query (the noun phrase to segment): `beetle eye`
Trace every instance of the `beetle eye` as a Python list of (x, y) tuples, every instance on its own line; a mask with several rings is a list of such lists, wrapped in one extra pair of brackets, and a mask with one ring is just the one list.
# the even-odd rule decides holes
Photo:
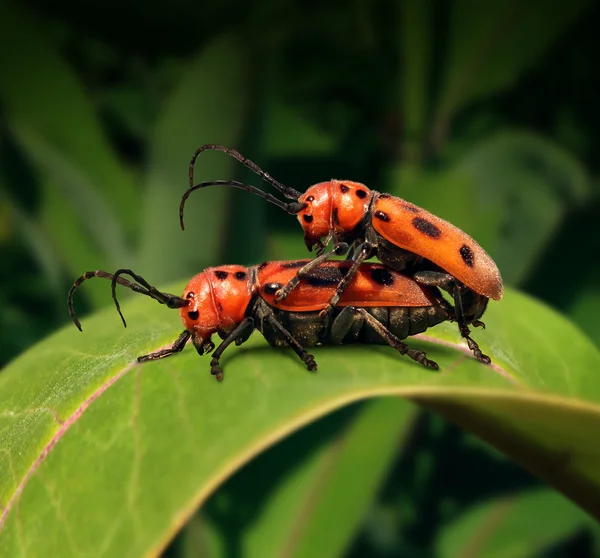
[(315, 198), (311, 195), (306, 198), (306, 202), (313, 202)]
[(196, 320), (199, 318), (199, 311), (195, 310), (196, 311), (192, 311), (188, 312), (188, 316), (190, 319), (195, 321)]
[(190, 299), (194, 298), (194, 293), (190, 291), (190, 292), (187, 293), (186, 298), (189, 299)]

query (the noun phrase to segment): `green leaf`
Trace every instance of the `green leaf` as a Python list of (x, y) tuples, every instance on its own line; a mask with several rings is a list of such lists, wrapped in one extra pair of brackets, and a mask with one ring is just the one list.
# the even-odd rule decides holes
[[(404, 438), (411, 429), (414, 405), (394, 398), (386, 398), (359, 405), (354, 405), (327, 416), (288, 438), (253, 461), (227, 482), (207, 504), (207, 514), (218, 526), (223, 548), (232, 540), (239, 539), (245, 556), (340, 556), (353, 538), (393, 460)], [(226, 502), (235, 502), (234, 506), (226, 506)]]
[(487, 329), (474, 334), (495, 365), (484, 366), (467, 355), (453, 324), (442, 324), (420, 339), (409, 339), (411, 346), (423, 348), (440, 364), (440, 372), (428, 371), (388, 348), (361, 346), (313, 349), (320, 371), (310, 375), (290, 351), (270, 349), (256, 334), (243, 348), (232, 348), (224, 361), (225, 381), (220, 385), (208, 373), (208, 358), (199, 358), (190, 346), (179, 356), (143, 365), (135, 365), (135, 357), (171, 344), (181, 330), (177, 315), (147, 300), (137, 299), (123, 305), (130, 327), (123, 331), (112, 308), (83, 320), (83, 334), (70, 327), (56, 333), (7, 366), (0, 376), (0, 503), (4, 518), (0, 533), (0, 556), (105, 554), (110, 555), (154, 554), (165, 546), (201, 502), (232, 473), (258, 453), (309, 422), (351, 402), (374, 396), (403, 396), (435, 409), (509, 454), (600, 519), (600, 462), (594, 451), (600, 420), (600, 355), (594, 345), (563, 317), (529, 298), (509, 290), (501, 303), (492, 303), (486, 315)]
[(488, 3), (465, 0), (454, 0), (451, 7), (449, 37), (446, 52), (447, 57), (432, 132), (435, 144), (439, 145), (446, 134), (450, 121), (457, 111), (477, 99), (500, 91), (509, 87), (543, 55), (554, 45), (557, 40), (589, 6), (589, 0), (576, 0), (569, 2), (538, 0)]
[[(172, 280), (216, 262), (219, 251), (223, 249), (223, 237), (226, 233), (227, 195), (230, 189), (216, 187), (208, 188), (190, 199), (186, 206), (185, 233), (180, 230), (178, 222), (178, 209), (181, 198), (188, 186), (188, 168), (191, 156), (197, 148), (206, 143), (219, 143), (229, 146), (235, 146), (243, 130), (249, 99), (246, 70), (246, 50), (243, 44), (232, 36), (222, 36), (209, 44), (189, 63), (158, 118), (151, 143), (149, 168), (142, 210), (143, 215), (140, 252), (138, 267), (154, 277), (156, 281)], [(196, 164), (195, 182), (232, 178), (233, 170), (239, 163), (222, 153), (203, 153)]]
[(7, 113), (12, 130), (27, 155), (36, 165), (40, 173), (59, 190), (64, 202), (76, 209), (83, 227), (94, 235), (95, 240), (110, 256), (127, 260), (129, 241), (138, 227), (133, 210), (137, 204), (134, 182), (113, 151), (104, 134), (89, 98), (71, 70), (60, 57), (55, 46), (46, 36), (44, 25), (30, 16), (20, 6), (4, 1), (0, 6), (0, 68), (0, 99)]
[(574, 535), (583, 528), (591, 526), (592, 522), (586, 514), (563, 496), (549, 489), (537, 489), (492, 500), (475, 506), (445, 528), (439, 536), (436, 555), (442, 558), (454, 558), (458, 556), (484, 556), (488, 558), (527, 558), (538, 554)]

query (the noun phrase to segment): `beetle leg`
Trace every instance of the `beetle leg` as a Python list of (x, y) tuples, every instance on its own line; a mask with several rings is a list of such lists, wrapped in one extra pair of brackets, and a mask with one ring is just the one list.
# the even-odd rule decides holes
[[(255, 329), (254, 319), (251, 317), (246, 317), (222, 342), (214, 352), (210, 363), (211, 369), (211, 374), (215, 376), (218, 381), (222, 381), (223, 375), (219, 360), (226, 348), (233, 342), (239, 345), (248, 339), (250, 335)], [(238, 343), (238, 339), (242, 340)]]
[(323, 253), (315, 258), (298, 270), (297, 274), (283, 287), (276, 292), (275, 297), (275, 302), (279, 302), (284, 299), (290, 294), (292, 290), (296, 288), (302, 279), (308, 275), (311, 271), (335, 255), (341, 256), (347, 252), (349, 248), (347, 243), (339, 242), (341, 243), (336, 243), (330, 251)]
[[(485, 364), (490, 364), (491, 360), (489, 356), (485, 355), (481, 350), (475, 340), (470, 337), (471, 332), (464, 317), (462, 298), (462, 288), (450, 274), (432, 271), (419, 271), (414, 274), (414, 279), (423, 285), (440, 287), (451, 294), (454, 300), (454, 312), (456, 321), (461, 335), (466, 341), (469, 348), (473, 353), (476, 359)], [(476, 327), (481, 327), (484, 323), (477, 320), (472, 323)]]
[(338, 314), (331, 325), (329, 336), (331, 343), (336, 344), (342, 344), (346, 336), (358, 319), (362, 324), (363, 318), (360, 314), (357, 316), (354, 308), (350, 306), (347, 306)]
[(283, 339), (286, 345), (292, 348), (297, 355), (305, 364), (310, 372), (317, 369), (317, 365), (312, 354), (309, 354), (304, 348), (284, 326), (279, 321), (273, 312), (273, 310), (265, 303), (260, 305), (260, 319), (268, 322), (272, 329), (276, 331)]
[(161, 350), (156, 352), (141, 356), (137, 358), (137, 362), (144, 362), (154, 360), (156, 360), (170, 356), (177, 353), (181, 352), (184, 348), (191, 335), (189, 331), (185, 330), (181, 334), (178, 338), (170, 348)]
[(436, 362), (426, 358), (426, 353), (419, 350), (409, 348), (408, 345), (399, 339), (394, 335), (380, 322), (372, 315), (364, 309), (360, 308), (355, 308), (355, 311), (362, 315), (364, 318), (366, 323), (386, 341), (386, 343), (395, 349), (403, 355), (407, 355), (412, 359), (424, 366), (430, 367), (438, 371), (439, 367)]
[(348, 270), (346, 274), (338, 284), (335, 293), (329, 301), (328, 306), (319, 313), (320, 317), (329, 319), (334, 308), (339, 302), (341, 295), (348, 285), (351, 280), (356, 274), (361, 264), (370, 257), (374, 246), (369, 242), (361, 243), (354, 253), (352, 266)]
[(413, 278), (419, 283), (428, 286), (433, 286), (441, 288), (449, 292), (453, 290), (456, 281), (454, 277), (448, 273), (435, 271), (426, 271), (418, 271), (414, 273)]

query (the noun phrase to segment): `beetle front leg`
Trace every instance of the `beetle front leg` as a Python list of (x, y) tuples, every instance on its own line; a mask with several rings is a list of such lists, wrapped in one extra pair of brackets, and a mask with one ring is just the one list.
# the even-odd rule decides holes
[(218, 381), (222, 381), (223, 377), (223, 373), (220, 364), (220, 358), (227, 347), (233, 342), (239, 345), (246, 341), (255, 328), (254, 319), (251, 317), (246, 317), (222, 342), (214, 352), (210, 363), (211, 369), (211, 374), (215, 376)]
[(191, 335), (189, 331), (185, 330), (174, 343), (170, 348), (161, 350), (156, 352), (141, 356), (137, 358), (137, 362), (144, 362), (154, 360), (156, 360), (167, 357), (182, 351), (184, 348)]
[(275, 302), (279, 302), (286, 298), (299, 284), (301, 280), (307, 276), (311, 271), (335, 255), (341, 256), (347, 252), (349, 248), (348, 244), (341, 242), (335, 244), (331, 250), (320, 255), (298, 270), (297, 274), (293, 278), (289, 280), (287, 284), (276, 292), (275, 297)]
[(353, 257), (353, 262), (347, 273), (337, 285), (335, 294), (331, 298), (326, 308), (321, 311), (319, 315), (323, 318), (330, 318), (332, 311), (339, 302), (341, 295), (357, 272), (362, 263), (371, 256), (374, 247), (370, 242), (365, 242), (360, 244)]

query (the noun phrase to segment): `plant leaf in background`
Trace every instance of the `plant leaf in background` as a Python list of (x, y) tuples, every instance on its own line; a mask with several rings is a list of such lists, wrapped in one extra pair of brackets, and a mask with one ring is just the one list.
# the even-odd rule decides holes
[(536, 263), (536, 255), (542, 253), (557, 232), (568, 211), (582, 204), (591, 195), (588, 178), (581, 164), (571, 155), (543, 137), (521, 131), (507, 131), (496, 134), (465, 153), (452, 168), (444, 171), (416, 172), (405, 165), (398, 165), (390, 170), (391, 191), (455, 224), (477, 239), (493, 256), (502, 272), (503, 278), (508, 284), (516, 284), (523, 281)]
[(224, 555), (265, 556), (341, 556), (354, 537), (367, 509), (413, 423), (414, 407), (406, 401), (395, 398), (383, 398), (363, 404), (351, 406), (323, 418), (287, 438), (251, 462), (232, 478), (207, 504), (204, 517), (209, 518), (221, 547), (227, 549)]
[[(64, 556), (99, 551), (107, 555), (151, 554), (168, 543), (188, 516), (224, 479), (259, 452), (301, 426), (347, 403), (376, 395), (403, 395), (437, 409), (501, 448), (600, 518), (600, 455), (595, 450), (595, 434), (600, 424), (600, 382), (594, 373), (600, 362), (598, 351), (570, 322), (523, 295), (508, 292), (501, 304), (493, 304), (486, 315), (487, 331), (477, 331), (477, 338), (499, 368), (483, 366), (457, 349), (457, 328), (447, 323), (430, 331), (442, 344), (410, 340), (412, 346), (422, 347), (441, 365), (438, 373), (428, 371), (382, 347), (339, 347), (313, 350), (320, 366), (318, 374), (308, 374), (289, 351), (276, 351), (256, 337), (224, 360), (225, 382), (219, 385), (208, 373), (208, 359), (200, 359), (191, 348), (172, 358), (142, 366), (133, 364), (135, 357), (171, 343), (181, 328), (176, 314), (139, 299), (123, 306), (131, 327), (119, 331), (113, 309), (83, 321), (83, 335), (70, 326), (50, 337), (8, 366), (0, 377), (0, 500), (5, 518), (0, 535), (0, 556), (59, 552)], [(41, 525), (45, 536), (37, 536)]]
[(399, 85), (400, 104), (404, 121), (403, 158), (408, 161), (417, 163), (420, 159), (420, 145), (426, 133), (429, 105), (429, 83), (431, 66), (432, 36), (431, 32), (433, 11), (430, 3), (417, 0), (407, 0), (399, 4), (400, 12), (399, 53), (401, 60), (402, 75)]
[[(571, 2), (553, 2), (549, 4), (547, 0), (513, 1), (490, 4), (473, 2), (469, 0), (453, 0), (450, 15), (450, 33), (446, 50), (447, 56), (432, 127), (432, 143), (439, 148), (445, 138), (452, 119), (457, 112), (468, 104), (482, 97), (491, 95), (509, 87), (545, 53), (585, 10), (590, 4), (589, 0), (575, 0)], [(543, 16), (543, 26), (539, 21)]]
[(461, 556), (484, 556), (488, 558), (527, 558), (538, 555), (562, 540), (592, 523), (591, 519), (581, 510), (559, 493), (546, 489), (535, 489), (499, 498), (477, 505), (442, 530), (436, 543), (437, 555), (441, 558), (455, 558)]
[[(242, 134), (249, 100), (245, 61), (246, 52), (242, 43), (231, 35), (223, 35), (204, 47), (189, 64), (180, 81), (171, 94), (157, 120), (150, 148), (150, 159), (143, 199), (139, 201), (143, 215), (139, 263), (136, 267), (156, 281), (172, 280), (217, 263), (217, 257), (223, 248), (221, 241), (226, 223), (226, 202), (229, 192), (226, 188), (212, 187), (202, 191), (186, 205), (186, 233), (179, 229), (178, 212), (179, 202), (188, 185), (188, 167), (191, 156), (197, 148), (206, 143), (220, 143), (228, 146), (237, 144)], [(196, 165), (196, 183), (207, 180), (231, 179), (236, 162), (224, 154), (207, 152), (201, 155)]]
[[(57, 189), (63, 199), (63, 204), (71, 206), (78, 218), (75, 225), (82, 235), (90, 236), (91, 247), (101, 248), (110, 262), (129, 258), (132, 237), (137, 228), (137, 216), (132, 214), (136, 194), (133, 180), (116, 156), (103, 133), (92, 106), (81, 85), (66, 63), (59, 57), (53, 44), (45, 38), (43, 27), (16, 4), (4, 2), (0, 8), (0, 66), (4, 69), (0, 74), (0, 99), (6, 111), (12, 130), (24, 151), (51, 188)], [(69, 255), (69, 269), (81, 271), (81, 262), (76, 259), (76, 253), (67, 245), (60, 248)], [(55, 237), (65, 237), (58, 232)]]
[(488, 207), (495, 207), (502, 217), (499, 230), (494, 231), (492, 238), (497, 238), (492, 253), (508, 284), (516, 284), (524, 280), (536, 264), (536, 255), (544, 252), (568, 212), (574, 207), (581, 206), (590, 194), (588, 179), (580, 162), (567, 152), (541, 136), (525, 132), (511, 131), (498, 134), (481, 143), (459, 161), (457, 171), (471, 178), (477, 186), (477, 199), (486, 201)]

